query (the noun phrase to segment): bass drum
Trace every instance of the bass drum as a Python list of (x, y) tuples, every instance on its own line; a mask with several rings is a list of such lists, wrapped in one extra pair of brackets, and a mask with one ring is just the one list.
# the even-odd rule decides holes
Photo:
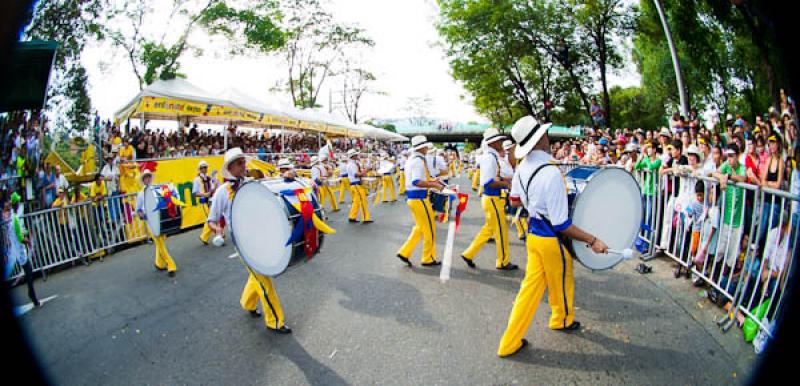
[[(230, 227), (233, 241), (241, 258), (251, 269), (265, 276), (275, 277), (285, 272), (288, 268), (296, 266), (312, 258), (304, 256), (304, 241), (289, 243), (294, 226), (300, 219), (301, 215), (292, 213), (286, 201), (292, 204), (300, 202), (297, 197), (280, 193), (287, 191), (301, 189), (311, 186), (309, 180), (299, 179), (300, 181), (287, 182), (282, 179), (268, 179), (246, 182), (237, 191), (232, 202)], [(315, 214), (321, 218), (325, 217), (312, 190)], [(319, 231), (317, 252), (321, 249), (324, 235)]]
[[(163, 185), (153, 185), (145, 187), (144, 194), (143, 205), (146, 218), (146, 222), (153, 236), (159, 236), (162, 234), (171, 234), (181, 229), (182, 215), (181, 206), (175, 205), (175, 215), (171, 217), (168, 208), (158, 209), (160, 199), (157, 192), (161, 190)], [(174, 186), (166, 184), (167, 188), (172, 192), (175, 192)]]
[[(623, 169), (613, 168), (577, 167), (566, 174), (570, 215), (573, 224), (602, 240), (612, 249), (622, 250), (633, 247), (641, 226), (643, 209), (640, 188), (632, 175)], [(582, 242), (568, 239), (565, 244), (572, 255), (583, 265), (592, 270), (603, 270), (612, 268), (624, 258), (618, 254), (596, 254)]]

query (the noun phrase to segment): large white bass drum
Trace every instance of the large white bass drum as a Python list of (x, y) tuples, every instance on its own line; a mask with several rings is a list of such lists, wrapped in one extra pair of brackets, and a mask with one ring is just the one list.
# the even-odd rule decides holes
[[(288, 182), (282, 179), (272, 178), (245, 182), (237, 191), (232, 202), (230, 225), (233, 242), (242, 260), (252, 269), (262, 275), (276, 277), (288, 269), (314, 258), (304, 253), (305, 242), (292, 239), (295, 228), (302, 216), (292, 206), (300, 202), (298, 195), (291, 192), (302, 191), (312, 203), (314, 213), (320, 218), (324, 218), (323, 212), (311, 188), (311, 180), (301, 178)], [(317, 253), (324, 237), (321, 232), (316, 232)]]
[[(615, 168), (577, 167), (567, 173), (566, 180), (571, 219), (573, 224), (602, 240), (612, 249), (621, 250), (632, 248), (639, 233), (643, 217), (643, 208), (640, 188), (634, 178), (625, 169)], [(569, 239), (565, 242), (569, 251), (583, 265), (592, 270), (605, 270), (613, 267), (624, 258), (619, 254), (596, 254), (582, 242)]]
[[(171, 195), (176, 193), (175, 188), (170, 184), (164, 184), (160, 185), (149, 185), (144, 188), (143, 208), (145, 213), (146, 222), (153, 236), (159, 236), (162, 234), (170, 234), (181, 229), (182, 215), (181, 207), (176, 204), (170, 210), (160, 203), (168, 198), (161, 197), (166, 194)], [(165, 190), (169, 192), (165, 194)]]

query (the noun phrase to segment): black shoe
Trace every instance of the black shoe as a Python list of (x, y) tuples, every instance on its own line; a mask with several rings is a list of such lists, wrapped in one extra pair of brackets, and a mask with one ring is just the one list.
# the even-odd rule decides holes
[(581, 323), (577, 321), (573, 321), (573, 322), (570, 326), (560, 329), (556, 330), (562, 332), (566, 333), (570, 333), (579, 331), (581, 328)]
[(277, 329), (269, 329), (273, 332), (279, 334), (291, 334), (292, 332), (292, 330), (288, 327), (285, 325)]
[(522, 343), (520, 347), (515, 351), (514, 352), (504, 356), (502, 357), (507, 357), (512, 356), (518, 353), (523, 349), (528, 346), (528, 342), (526, 339), (522, 339)]
[(159, 267), (154, 265), (154, 267), (157, 269), (155, 270), (164, 271), (167, 269), (165, 268), (159, 268)]
[(38, 308), (42, 306), (42, 303), (37, 299), (38, 300), (34, 300), (33, 303), (36, 308)]
[(374, 222), (374, 220), (366, 220), (361, 222), (363, 223), (361, 224), (370, 224)]
[(490, 238), (487, 242), (488, 243), (495, 243), (495, 239), (494, 238)]
[(351, 223), (358, 223), (358, 221), (354, 219), (349, 219), (347, 220)]
[(476, 268), (476, 264), (470, 259), (469, 259), (462, 255), (461, 257), (467, 265), (471, 268)]
[(401, 256), (403, 255), (397, 254), (396, 256), (402, 261), (410, 267), (412, 266), (412, 264), (408, 258)]
[(441, 265), (441, 262), (439, 261), (432, 261), (434, 262), (427, 263), (423, 263), (420, 265), (425, 266), (437, 266)]
[(257, 309), (249, 311), (250, 316), (254, 318), (258, 318), (262, 316), (261, 312)]
[(169, 273), (168, 271), (168, 276), (171, 277), (175, 277), (176, 274), (175, 271), (170, 271)]
[(508, 271), (516, 270), (519, 268), (518, 265), (511, 263), (503, 267), (497, 268), (495, 269), (499, 270), (510, 270)]

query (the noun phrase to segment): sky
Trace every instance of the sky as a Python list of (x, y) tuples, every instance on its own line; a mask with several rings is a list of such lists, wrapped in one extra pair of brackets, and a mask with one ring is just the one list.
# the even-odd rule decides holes
[[(434, 0), (329, 0), (329, 10), (337, 21), (358, 24), (375, 42), (375, 46), (360, 57), (364, 65), (374, 73), (377, 79), (373, 87), (386, 95), (367, 95), (363, 99), (359, 115), (362, 121), (371, 118), (402, 118), (409, 115), (405, 108), (409, 98), (429, 97), (432, 102), (428, 109), (431, 117), (452, 121), (467, 122), (488, 122), (485, 118), (478, 115), (471, 103), (471, 97), (452, 77), (442, 48), (436, 45), (439, 38), (434, 25), (438, 10)], [(290, 104), (289, 96), (268, 91), (281, 81), (286, 70), (278, 56), (231, 57), (225, 53), (226, 42), (220, 38), (210, 38), (201, 31), (196, 31), (189, 42), (204, 49), (202, 56), (184, 55), (181, 69), (188, 81), (213, 94), (220, 93), (230, 86), (261, 100), (273, 98), (282, 103)], [(82, 57), (89, 74), (89, 89), (93, 104), (102, 118), (109, 118), (140, 91), (129, 63), (123, 53), (105, 44), (89, 46)], [(640, 79), (634, 68), (630, 67), (610, 76), (610, 84), (626, 86), (637, 85)], [(165, 12), (156, 12), (146, 24), (146, 31), (156, 37), (171, 29), (164, 27)], [(329, 88), (340, 89), (341, 83), (330, 80), (322, 89), (319, 102), (327, 109)], [(333, 97), (335, 104), (337, 96), (334, 90)]]

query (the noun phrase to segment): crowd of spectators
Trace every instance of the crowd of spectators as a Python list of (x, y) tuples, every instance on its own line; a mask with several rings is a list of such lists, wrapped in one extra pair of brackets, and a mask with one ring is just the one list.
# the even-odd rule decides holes
[[(651, 234), (658, 250), (668, 250), (706, 276), (726, 287), (746, 278), (745, 297), (755, 307), (782, 293), (791, 259), (798, 259), (798, 196), (800, 192), (798, 121), (794, 102), (781, 91), (781, 104), (779, 109), (770, 108), (767, 113), (750, 118), (737, 114), (728, 114), (722, 121), (714, 108), (702, 114), (693, 109), (687, 118), (675, 112), (664, 127), (644, 129), (612, 129), (596, 127), (588, 131), (588, 136), (552, 143), (552, 154), (560, 162), (599, 166), (617, 166), (634, 173), (640, 178), (646, 216), (660, 225), (661, 234)], [(729, 308), (732, 299), (726, 299), (720, 291), (710, 287), (708, 296)], [(701, 286), (705, 283), (700, 276), (693, 273), (695, 285)], [(761, 195), (754, 189), (745, 189), (746, 185), (768, 189)], [(790, 193), (789, 200), (778, 194), (776, 190)], [(773, 313), (776, 305), (774, 301), (768, 308)], [(677, 266), (676, 277), (681, 274), (681, 266)]]

